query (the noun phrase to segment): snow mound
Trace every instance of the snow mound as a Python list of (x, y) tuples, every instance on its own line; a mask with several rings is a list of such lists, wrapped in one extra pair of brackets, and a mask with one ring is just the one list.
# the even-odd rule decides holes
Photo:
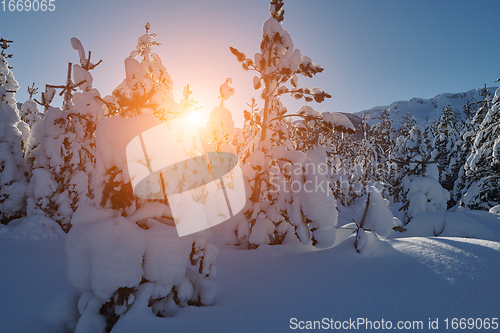
[(440, 183), (435, 179), (431, 177), (416, 177), (411, 183), (407, 197), (409, 202), (409, 212), (412, 218), (414, 218), (421, 214), (428, 212), (441, 211), (445, 211), (447, 207), (447, 203), (450, 197), (449, 192), (441, 187)]
[(57, 223), (51, 219), (47, 218), (47, 217), (35, 215), (36, 216), (25, 217), (11, 221), (7, 226), (0, 225), (0, 237), (17, 238), (21, 238), (34, 240), (51, 239), (55, 239), (59, 237), (64, 237), (65, 234)]
[[(396, 325), (398, 320), (417, 320), (427, 325), (429, 318), (490, 318), (498, 316), (500, 294), (495, 285), (500, 274), (500, 266), (494, 264), (500, 260), (500, 243), (491, 241), (460, 238), (427, 238), (417, 237), (386, 240), (377, 255), (368, 257), (358, 255), (353, 245), (355, 237), (351, 237), (337, 247), (321, 251), (290, 246), (260, 246), (256, 251), (243, 251), (239, 248), (217, 244), (221, 251), (217, 264), (220, 271), (217, 281), (218, 291), (216, 305), (207, 307), (187, 307), (180, 309), (174, 318), (159, 318), (147, 311), (148, 300), (153, 290), (153, 283), (142, 284), (135, 300), (136, 307), (121, 317), (113, 332), (278, 332), (288, 330), (291, 317), (301, 320), (320, 320), (325, 317), (343, 321), (358, 317), (374, 321), (384, 318)], [(77, 295), (65, 276), (63, 245), (61, 241), (43, 242), (15, 239), (0, 240), (0, 253), (10, 253), (0, 258), (4, 282), (0, 302), (0, 330), (7, 332), (32, 332), (45, 333), (64, 332), (74, 324), (74, 314), (62, 307), (74, 308)], [(479, 220), (487, 226), (499, 222), (487, 217), (492, 215), (486, 212), (469, 211), (462, 214)], [(41, 315), (47, 311), (52, 313), (50, 318)], [(359, 331), (369, 331), (363, 325)], [(46, 306), (50, 302), (57, 306)]]
[[(219, 261), (219, 267), (232, 268), (225, 274), (219, 276), (221, 288), (216, 306), (203, 308), (183, 308), (174, 319), (167, 321), (150, 316), (136, 316), (116, 325), (113, 331), (118, 333), (144, 331), (153, 333), (169, 331), (180, 332), (279, 332), (290, 330), (291, 318), (305, 321), (325, 318), (343, 321), (358, 317), (374, 321), (383, 319), (392, 321), (394, 327), (399, 320), (410, 320), (421, 321), (427, 326), (429, 317), (447, 318), (451, 316), (481, 318), (494, 316), (499, 305), (498, 291), (485, 287), (497, 279), (500, 267), (491, 264), (500, 258), (500, 244), (482, 240), (450, 238), (409, 238), (384, 241), (377, 255), (370, 257), (361, 256), (353, 249), (354, 236), (340, 245), (327, 250), (298, 253), (287, 246), (262, 246), (254, 251), (243, 251), (233, 248), (223, 248), (224, 261)], [(360, 331), (368, 332), (365, 326), (359, 326)], [(221, 313), (225, 319), (220, 320)]]
[[(381, 237), (385, 238), (389, 236), (394, 225), (394, 217), (389, 207), (389, 201), (383, 198), (380, 192), (373, 185), (370, 189), (370, 202), (364, 223), (363, 228), (376, 232)], [(362, 207), (357, 210), (355, 214), (355, 221), (359, 224), (366, 209), (366, 207)]]
[(474, 210), (470, 212), (462, 212), (458, 213), (452, 212), (433, 212), (422, 214), (414, 218), (406, 227), (407, 231), (401, 234), (401, 237), (431, 236), (450, 237), (462, 237), (473, 238), (496, 241), (500, 241), (500, 230), (491, 229), (491, 224), (496, 222), (498, 225), (498, 216), (484, 212), (486, 214), (474, 214)]
[(133, 287), (139, 284), (143, 275), (143, 258), (146, 247), (146, 240), (141, 228), (121, 216), (113, 219), (95, 222), (85, 222), (74, 225), (66, 237), (66, 249), (68, 278), (75, 287), (82, 292), (94, 292), (101, 300), (108, 300), (119, 287)]
[(489, 213), (496, 214), (500, 214), (500, 205), (496, 205), (498, 206), (495, 206), (489, 209)]

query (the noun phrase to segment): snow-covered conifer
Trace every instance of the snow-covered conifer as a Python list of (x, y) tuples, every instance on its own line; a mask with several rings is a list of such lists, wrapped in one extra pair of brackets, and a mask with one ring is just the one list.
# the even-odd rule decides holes
[[(364, 114), (360, 126), (363, 136), (354, 142), (354, 151), (352, 151), (355, 170), (359, 168), (361, 174), (357, 180), (358, 184), (362, 185), (362, 190), (360, 194), (358, 190), (357, 196), (367, 193), (368, 187), (370, 183), (378, 182), (382, 184), (386, 184), (386, 159), (380, 137), (373, 134), (368, 124), (368, 114)], [(387, 133), (388, 138), (385, 140), (390, 141), (390, 133)], [(379, 135), (382, 133), (376, 133)]]
[(237, 153), (240, 154), (243, 149), (252, 141), (260, 130), (261, 125), (261, 121), (259, 113), (259, 109), (254, 96), (251, 100), (251, 103), (247, 103), (249, 110), (244, 110), (244, 123), (241, 131), (238, 136), (235, 144)]
[(114, 326), (127, 311), (166, 317), (174, 316), (182, 307), (212, 305), (215, 297), (215, 288), (209, 280), (216, 275), (215, 261), (218, 250), (215, 246), (207, 242), (208, 234), (203, 232), (178, 238), (175, 226), (167, 217), (171, 215), (170, 209), (162, 203), (149, 202), (127, 217), (121, 216), (119, 211), (91, 205), (80, 206), (72, 220), (73, 227), (67, 235), (66, 250), (68, 279), (80, 293), (77, 312), (81, 315), (77, 321), (75, 332), (110, 332)]
[(383, 188), (382, 195), (392, 201), (392, 179), (395, 175), (396, 170), (393, 163), (391, 163), (390, 158), (395, 147), (396, 139), (396, 135), (393, 126), (393, 122), (387, 109), (384, 111), (379, 118), (379, 122), (370, 127), (370, 137), (374, 145), (379, 148), (380, 153), (377, 155), (378, 159), (374, 166), (376, 168), (379, 179), (377, 180), (383, 184)]
[(31, 127), (35, 124), (35, 122), (41, 119), (40, 113), (39, 112), (37, 103), (33, 100), (33, 95), (37, 93), (38, 89), (34, 87), (34, 82), (33, 85), (27, 89), (28, 93), (30, 96), (29, 100), (23, 103), (20, 110), (20, 115), (21, 119)]
[(426, 212), (439, 211), (443, 211), (447, 209), (447, 203), (450, 197), (448, 191), (442, 188), (439, 182), (438, 155), (438, 150), (434, 147), (435, 142), (436, 128), (435, 124), (428, 121), (423, 128), (418, 128), (413, 120), (409, 123), (407, 119), (403, 124), (402, 129), (409, 128), (409, 133), (405, 135), (404, 131), (400, 137), (398, 137), (397, 146), (393, 154), (392, 160), (397, 166), (397, 181), (401, 184), (397, 185), (399, 200), (394, 200), (401, 203), (400, 211), (404, 212), (404, 222), (407, 223), (416, 216)]
[(385, 156), (390, 156), (390, 150), (394, 148), (395, 140), (395, 136), (393, 125), (393, 121), (387, 109), (382, 112), (379, 118), (379, 122), (375, 124), (370, 128), (371, 134), (374, 138), (374, 139), (381, 148)]
[[(108, 96), (104, 99), (107, 103), (108, 107), (108, 115), (120, 114), (124, 116), (133, 116), (142, 113), (152, 113), (160, 119), (165, 120), (174, 116), (181, 111), (178, 103), (174, 101), (173, 90), (173, 82), (170, 75), (163, 64), (160, 57), (153, 50), (153, 46), (159, 46), (160, 44), (152, 39), (158, 36), (153, 33), (149, 33), (151, 26), (149, 22), (145, 25), (146, 33), (139, 37), (136, 49), (131, 52), (130, 57), (125, 59), (125, 67), (126, 77), (120, 85), (113, 90), (112, 96)], [(135, 58), (142, 57), (140, 62)]]
[(482, 118), (473, 142), (470, 153), (464, 165), (462, 174), (463, 180), (463, 188), (461, 192), (460, 204), (473, 209), (481, 209), (486, 210), (500, 203), (500, 196), (498, 192), (498, 188), (500, 184), (500, 161), (499, 157), (500, 141), (499, 137), (500, 133), (500, 89), (496, 90), (493, 100), (490, 100), (487, 93), (481, 107), (473, 118), (473, 123), (477, 123)]
[(394, 217), (388, 206), (389, 204), (389, 200), (383, 198), (379, 190), (377, 190), (375, 186), (371, 186), (366, 197), (364, 205), (356, 211), (355, 216), (356, 232), (355, 247), (357, 252), (366, 255), (373, 255), (376, 251), (380, 241), (379, 237), (384, 238), (388, 237), (394, 227), (400, 227), (401, 223), (398, 219)]
[[(327, 159), (323, 153), (311, 159), (312, 154), (296, 150), (290, 137), (290, 123), (288, 117), (297, 116), (308, 122), (318, 130), (323, 128), (330, 130), (342, 128), (346, 131), (353, 131), (352, 123), (344, 116), (340, 117), (328, 112), (320, 113), (309, 107), (302, 107), (296, 115), (287, 115), (287, 110), (280, 101), (280, 95), (289, 94), (298, 99), (304, 98), (307, 102), (312, 101), (320, 102), (331, 96), (319, 88), (298, 88), (298, 75), (310, 77), (324, 70), (295, 48), (289, 33), (281, 26), (284, 19), (283, 0), (272, 0), (270, 7), (271, 17), (264, 22), (260, 47), (260, 51), (251, 58), (231, 46), (231, 50), (244, 69), (257, 72), (253, 80), (254, 88), (260, 91), (264, 104), (259, 113), (259, 132), (241, 151), (240, 158), (244, 175), (250, 180), (249, 203), (245, 212), (245, 218), (233, 224), (226, 240), (231, 243), (246, 243), (251, 249), (263, 244), (280, 244), (288, 237), (295, 235), (303, 244), (309, 242), (320, 247), (327, 247), (333, 245), (337, 213), (335, 200), (331, 195), (328, 176), (317, 161)], [(322, 191), (306, 191), (305, 183), (318, 184), (324, 183)], [(255, 118), (245, 116), (247, 124)]]
[(329, 155), (332, 155), (331, 164), (333, 169), (332, 182), (332, 189), (336, 199), (342, 206), (348, 206), (367, 193), (368, 187), (376, 182), (384, 183), (385, 172), (384, 167), (385, 161), (382, 148), (371, 132), (368, 123), (368, 114), (364, 114), (359, 125), (359, 132), (355, 135), (333, 135), (333, 141), (324, 145), (329, 148)]
[[(216, 247), (207, 242), (210, 232), (203, 232), (179, 237), (176, 228), (171, 209), (163, 199), (142, 199), (135, 197), (128, 172), (126, 148), (133, 138), (162, 122), (154, 115), (148, 103), (144, 105), (118, 105), (118, 114), (108, 113), (108, 117), (99, 122), (96, 132), (96, 167), (93, 200), (81, 205), (74, 214), (71, 222), (73, 226), (68, 235), (67, 248), (68, 275), (72, 284), (81, 292), (78, 309), (81, 316), (77, 323), (76, 332), (99, 331), (110, 331), (124, 313), (130, 311), (149, 313), (161, 317), (173, 316), (181, 307), (209, 305), (214, 302), (215, 290), (208, 279), (215, 275)], [(144, 93), (145, 85), (153, 82), (144, 75), (137, 78), (136, 85), (129, 85), (128, 77), (117, 89), (130, 97)], [(187, 111), (192, 109), (195, 103), (190, 97), (190, 89), (186, 86), (180, 110)], [(201, 218), (204, 212), (186, 210), (184, 212), (191, 219)], [(162, 63), (157, 56), (151, 56), (150, 50), (145, 50), (153, 67)], [(108, 109), (112, 111), (113, 99), (105, 97)], [(147, 48), (151, 35), (143, 36)], [(133, 66), (141, 63), (129, 57), (132, 61)], [(179, 106), (172, 98), (172, 104)], [(166, 74), (164, 66), (161, 71)], [(160, 143), (168, 146), (168, 142)]]
[(21, 130), (29, 130), (24, 122), (22, 122), (18, 114), (17, 103), (14, 96), (19, 86), (7, 61), (11, 56), (6, 54), (5, 51), (11, 42), (2, 38), (0, 41), (2, 47), (2, 51), (0, 55), (0, 223), (6, 224), (11, 220), (20, 216), (24, 213), (25, 205), (25, 196), (27, 184), (28, 169), (24, 163), (22, 147), (23, 134)]
[(341, 205), (346, 206), (350, 205), (353, 201), (353, 191), (359, 193), (361, 189), (359, 184), (352, 186), (361, 176), (361, 168), (355, 168), (353, 158), (356, 157), (352, 153), (356, 139), (353, 137), (360, 134), (350, 135), (336, 131), (331, 135), (331, 140), (325, 144), (327, 151), (329, 166), (332, 170), (331, 181), (331, 188), (334, 196)]
[(402, 184), (403, 178), (410, 174), (410, 159), (418, 154), (414, 152), (416, 151), (420, 145), (420, 140), (421, 134), (416, 122), (416, 118), (412, 117), (408, 112), (403, 120), (398, 130), (398, 134), (396, 138), (394, 147), (390, 152), (389, 158), (391, 163), (390, 168), (390, 173), (393, 177), (390, 178), (391, 192), (392, 202), (402, 202), (405, 198), (403, 183)]
[(475, 103), (467, 103), (464, 107), (464, 112), (467, 116), (460, 134), (461, 138), (460, 152), (458, 156), (458, 161), (459, 169), (457, 177), (454, 183), (454, 186), (452, 194), (454, 202), (459, 202), (464, 193), (464, 188), (468, 186), (470, 171), (467, 175), (466, 170), (467, 160), (471, 154), (475, 139), (480, 129), (481, 124), (490, 106), (491, 100), (491, 95), (487, 86), (485, 85), (478, 94), (484, 98), (480, 101)]
[[(190, 97), (191, 93), (188, 86), (184, 88), (184, 98), (180, 105), (174, 100), (172, 79), (158, 54), (153, 52), (153, 47), (161, 44), (154, 40), (158, 35), (149, 32), (151, 26), (149, 22), (145, 25), (146, 33), (139, 37), (137, 46), (124, 61), (126, 78), (113, 90), (112, 94), (103, 98), (107, 110), (106, 117), (117, 117), (116, 120), (106, 120), (122, 128), (129, 126), (128, 132), (136, 133), (139, 126), (127, 125), (126, 119), (146, 113), (151, 114), (161, 120), (169, 120), (178, 116), (183, 112), (190, 111), (196, 102)], [(132, 188), (127, 177), (123, 175), (123, 170), (126, 169), (125, 161), (118, 161), (112, 158), (107, 158), (105, 163), (98, 161), (97, 170), (98, 175), (95, 186), (97, 204), (104, 207), (122, 211), (125, 216), (135, 210), (135, 201)], [(102, 156), (116, 153), (106, 148), (116, 139), (103, 132), (102, 137), (106, 137), (101, 145)], [(129, 142), (133, 137), (126, 133), (120, 133), (120, 140)], [(143, 126), (142, 130), (147, 130), (149, 126), (154, 126), (150, 123)], [(109, 131), (108, 125), (103, 125), (104, 131)], [(142, 57), (140, 62), (135, 58)]]
[(190, 112), (198, 110), (199, 108), (200, 107), (196, 106), (197, 102), (191, 97), (192, 93), (192, 92), (189, 87), (189, 85), (188, 85), (184, 87), (183, 92), (183, 98), (180, 102), (180, 106), (184, 113), (185, 112)]
[[(89, 200), (94, 197), (93, 184), (95, 173), (95, 133), (97, 124), (102, 117), (102, 103), (99, 92), (92, 87), (92, 77), (89, 71), (95, 67), (90, 62), (90, 52), (87, 60), (79, 39), (72, 38), (71, 42), (74, 48), (79, 52), (80, 64), (68, 64), (68, 75), (66, 84), (62, 86), (48, 86), (42, 98), (47, 107), (43, 119), (36, 122), (33, 127), (28, 140), (28, 148), (26, 159), (33, 168), (33, 174), (27, 191), (28, 215), (43, 215), (51, 218), (60, 224), (64, 231), (68, 231), (70, 227), (70, 219), (80, 204)], [(62, 89), (64, 96), (63, 110), (48, 106), (54, 95), (56, 89)], [(78, 87), (81, 91), (75, 92)]]
[(229, 77), (224, 84), (220, 88), (220, 93), (221, 103), (210, 112), (208, 121), (206, 127), (206, 134), (208, 142), (211, 147), (210, 151), (218, 151), (235, 152), (234, 148), (231, 145), (234, 135), (234, 123), (231, 112), (224, 106), (225, 101), (232, 95), (234, 94), (234, 89), (229, 85), (233, 82)]
[(453, 190), (454, 183), (457, 178), (460, 167), (459, 162), (459, 145), (461, 145), (460, 132), (460, 125), (456, 119), (453, 111), (449, 105), (448, 107), (444, 107), (436, 126), (436, 135), (433, 144), (438, 153), (437, 160), (440, 173), (440, 183), (446, 190), (451, 191)]

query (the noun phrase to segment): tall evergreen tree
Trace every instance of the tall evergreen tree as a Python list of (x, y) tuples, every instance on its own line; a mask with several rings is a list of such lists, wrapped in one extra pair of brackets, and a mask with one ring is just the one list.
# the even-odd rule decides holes
[(419, 128), (414, 120), (407, 117), (401, 128), (409, 128), (409, 133), (406, 135), (402, 134), (398, 139), (398, 146), (393, 155), (392, 159), (398, 166), (397, 174), (400, 184), (397, 188), (398, 199), (394, 202), (401, 202), (401, 207), (398, 209), (404, 213), (401, 217), (405, 223), (409, 223), (414, 217), (423, 213), (435, 211), (441, 211), (446, 209), (449, 198), (449, 193), (440, 186), (439, 179), (438, 160), (437, 162), (438, 152), (434, 146), (436, 131), (436, 125), (427, 119), (427, 123), (423, 128)]
[(25, 211), (25, 193), (27, 185), (27, 179), (29, 171), (23, 160), (22, 142), (23, 138), (23, 134), (21, 130), (28, 128), (26, 124), (22, 122), (19, 115), (15, 98), (15, 94), (19, 86), (9, 65), (7, 59), (13, 56), (5, 52), (12, 42), (1, 38), (0, 43), (2, 50), (0, 54), (0, 223), (6, 224), (13, 219), (21, 216)]
[[(249, 206), (245, 213), (246, 219), (235, 224), (229, 233), (227, 241), (231, 243), (247, 243), (251, 249), (262, 244), (281, 244), (287, 236), (296, 235), (301, 242), (325, 247), (333, 244), (337, 211), (332, 197), (327, 197), (327, 193), (303, 193), (304, 184), (308, 181), (317, 182), (317, 169), (306, 172), (305, 168), (308, 163), (316, 169), (316, 165), (305, 153), (296, 150), (290, 138), (290, 124), (286, 120), (287, 110), (280, 101), (280, 95), (289, 94), (297, 99), (320, 102), (331, 96), (319, 88), (298, 88), (298, 76), (312, 77), (324, 70), (295, 48), (289, 33), (281, 26), (284, 19), (283, 0), (272, 0), (270, 6), (270, 17), (263, 26), (260, 50), (252, 59), (231, 46), (231, 51), (242, 65), (243, 69), (254, 71), (258, 74), (253, 78), (254, 88), (261, 91), (261, 95), (264, 105), (260, 112), (260, 130), (254, 139), (240, 152), (240, 159), (243, 164), (242, 170), (250, 181)], [(309, 107), (303, 107), (295, 116), (330, 129), (343, 127), (347, 130), (352, 124), (348, 121), (343, 124), (337, 123), (335, 117), (329, 113), (320, 113)], [(296, 189), (291, 188), (294, 182), (298, 185)], [(312, 208), (319, 204), (323, 209)]]
[[(88, 317), (99, 318), (100, 330), (109, 332), (124, 313), (133, 307), (160, 317), (173, 316), (181, 307), (209, 305), (213, 302), (215, 290), (207, 280), (215, 274), (215, 262), (217, 248), (207, 242), (209, 233), (200, 232), (179, 237), (173, 215), (174, 206), (183, 214), (181, 223), (200, 223), (208, 213), (188, 200), (187, 205), (182, 206), (185, 202), (168, 203), (166, 199), (140, 198), (134, 195), (128, 171), (127, 146), (133, 138), (162, 123), (155, 115), (167, 120), (178, 115), (180, 111), (193, 109), (195, 102), (190, 96), (192, 92), (186, 87), (180, 105), (172, 99), (172, 83), (158, 56), (153, 54), (150, 49), (153, 44), (147, 23), (146, 34), (139, 38), (139, 45), (132, 55), (138, 56), (144, 50), (142, 63), (131, 57), (125, 61), (127, 77), (115, 90), (114, 96), (108, 96), (103, 99), (109, 108), (108, 116), (99, 123), (96, 132), (96, 166), (93, 201), (79, 207), (72, 220), (75, 225), (69, 233), (66, 251), (75, 260), (69, 260), (68, 274), (73, 285), (83, 292), (80, 301), (92, 302), (93, 306), (86, 306), (77, 325), (77, 331), (88, 331)], [(81, 272), (87, 272), (88, 276), (106, 275), (107, 292), (103, 294), (102, 289), (81, 278)], [(154, 103), (162, 98), (171, 99), (171, 110), (166, 103), (160, 107)], [(135, 274), (124, 274), (129, 279), (116, 276), (116, 267)], [(167, 172), (162, 180), (179, 182)], [(169, 142), (156, 140), (155, 144), (168, 147)], [(114, 262), (117, 266), (103, 267), (102, 262)], [(87, 258), (88, 265), (81, 265), (81, 257)], [(133, 247), (121, 238), (132, 239)], [(151, 73), (148, 69), (157, 70), (156, 74)], [(87, 210), (94, 213), (87, 217)], [(138, 303), (139, 295), (144, 301)], [(144, 147), (151, 147), (148, 141)], [(139, 259), (129, 261), (128, 257)], [(193, 171), (186, 167), (182, 170)]]
[[(102, 117), (102, 103), (98, 90), (92, 87), (92, 76), (89, 71), (96, 67), (90, 61), (90, 51), (87, 58), (79, 40), (73, 37), (70, 44), (79, 52), (80, 64), (68, 64), (67, 84), (58, 86), (49, 86), (44, 97), (47, 108), (43, 119), (36, 122), (33, 127), (28, 142), (28, 149), (26, 158), (33, 167), (32, 177), (28, 189), (28, 215), (44, 215), (58, 222), (65, 231), (69, 230), (71, 226), (70, 221), (73, 214), (80, 205), (94, 198), (95, 156), (95, 133), (97, 124)], [(64, 97), (62, 110), (49, 105), (56, 89), (61, 89), (61, 93)]]
[[(364, 134), (362, 139), (357, 141), (357, 145), (361, 153), (354, 156), (360, 156), (361, 158), (359, 165), (361, 165), (363, 170), (363, 175), (361, 178), (361, 182), (365, 190), (366, 190), (369, 184), (376, 182), (382, 185), (387, 183), (386, 166), (387, 163), (385, 150), (389, 150), (391, 140), (393, 139), (392, 126), (387, 120), (380, 123), (380, 127), (372, 126), (371, 128), (368, 124), (368, 115), (364, 115), (361, 125)], [(381, 138), (385, 134), (385, 140)]]
[(415, 118), (408, 113), (402, 121), (398, 129), (394, 149), (391, 150), (389, 157), (391, 165), (390, 170), (390, 174), (394, 176), (390, 178), (391, 197), (393, 202), (402, 202), (405, 197), (403, 179), (410, 174), (410, 160), (416, 155), (415, 151), (420, 144), (420, 131), (417, 126)]
[(390, 161), (390, 157), (395, 149), (396, 139), (396, 134), (393, 125), (393, 121), (387, 109), (385, 109), (379, 118), (379, 122), (371, 126), (371, 139), (376, 147), (379, 147), (380, 153), (377, 155), (378, 159), (375, 166), (378, 176), (378, 181), (383, 184), (382, 195), (388, 199), (392, 205), (393, 195), (392, 197), (394, 183), (392, 181), (395, 176), (396, 168), (394, 168), (394, 164)]
[[(443, 110), (436, 125), (436, 135), (433, 144), (434, 147), (437, 151), (437, 160), (440, 173), (440, 183), (447, 191), (452, 191), (460, 169), (459, 160), (459, 145), (461, 144), (460, 133), (461, 129), (460, 124), (456, 119), (452, 108), (449, 106), (443, 108)], [(453, 201), (449, 204), (454, 205)]]
[(389, 156), (391, 154), (391, 150), (394, 149), (395, 141), (395, 134), (393, 126), (393, 121), (387, 109), (382, 112), (379, 118), (380, 121), (371, 127), (371, 134), (374, 138), (375, 142), (380, 146), (385, 156)]
[(463, 187), (462, 191), (461, 204), (470, 208), (487, 210), (492, 207), (500, 203), (500, 195), (497, 190), (500, 185), (500, 160), (499, 156), (500, 152), (500, 114), (499, 110), (500, 98), (500, 89), (496, 91), (494, 98), (491, 101), (485, 88), (484, 99), (474, 118), (475, 123), (478, 123), (482, 116), (482, 120), (478, 127), (478, 131), (474, 139), (470, 153), (465, 163), (463, 170)]
[(336, 168), (337, 172), (334, 174), (333, 179), (336, 185), (334, 189), (335, 196), (343, 206), (348, 206), (352, 204), (359, 198), (365, 195), (371, 186), (378, 184), (376, 188), (383, 189), (383, 185), (386, 185), (386, 159), (378, 138), (374, 136), (368, 123), (368, 114), (364, 113), (359, 127), (360, 137), (356, 136), (348, 136), (342, 144), (343, 148), (340, 153), (339, 158), (340, 168)]
[(464, 123), (461, 133), (461, 141), (459, 157), (459, 168), (457, 178), (454, 183), (453, 191), (452, 193), (454, 202), (459, 202), (465, 192), (464, 192), (470, 181), (469, 176), (471, 171), (468, 171), (467, 162), (472, 153), (473, 146), (480, 129), (481, 124), (490, 106), (491, 96), (486, 85), (480, 91), (480, 94), (483, 98), (480, 102), (464, 104), (464, 112), (469, 116)]

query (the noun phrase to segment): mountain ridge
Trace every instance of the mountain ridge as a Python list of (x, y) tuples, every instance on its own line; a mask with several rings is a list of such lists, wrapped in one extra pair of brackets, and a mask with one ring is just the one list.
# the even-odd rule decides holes
[[(350, 114), (361, 118), (365, 112), (369, 115), (368, 123), (372, 125), (380, 121), (377, 119), (382, 114), (384, 110), (388, 110), (394, 122), (394, 126), (397, 127), (407, 113), (416, 118), (419, 125), (424, 125), (428, 116), (430, 120), (439, 118), (443, 108), (449, 105), (453, 110), (457, 118), (464, 120), (465, 116), (463, 107), (467, 102), (476, 103), (484, 98), (479, 94), (483, 88), (479, 88), (469, 90), (465, 92), (455, 93), (441, 93), (429, 99), (415, 97), (407, 101), (401, 100), (393, 102), (389, 105), (383, 106), (377, 106), (369, 109), (351, 113)], [(494, 94), (498, 87), (488, 87), (491, 98)], [(348, 113), (340, 112), (347, 115)]]

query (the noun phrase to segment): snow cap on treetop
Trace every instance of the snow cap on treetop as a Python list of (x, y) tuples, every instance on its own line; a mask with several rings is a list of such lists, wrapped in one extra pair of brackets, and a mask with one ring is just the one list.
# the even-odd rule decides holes
[(223, 106), (225, 101), (227, 101), (235, 92), (234, 88), (230, 87), (230, 84), (232, 84), (232, 79), (228, 77), (225, 82), (225, 83), (222, 84), (219, 89), (220, 91), (220, 95), (221, 101), (220, 105)]
[(71, 39), (71, 44), (73, 48), (73, 49), (77, 50), (79, 54), (80, 60), (81, 61), (85, 60), (85, 54), (83, 46), (79, 39), (78, 39), (74, 37), (72, 38)]
[(82, 44), (79, 39), (78, 39), (74, 37), (72, 38), (71, 39), (71, 44), (73, 48), (74, 49), (78, 51), (80, 60), (80, 63), (83, 68), (88, 71), (93, 69), (103, 61), (101, 60), (94, 64), (94, 63), (90, 62), (90, 56), (91, 52), (89, 52), (89, 57), (88, 59), (86, 58), (84, 49)]

